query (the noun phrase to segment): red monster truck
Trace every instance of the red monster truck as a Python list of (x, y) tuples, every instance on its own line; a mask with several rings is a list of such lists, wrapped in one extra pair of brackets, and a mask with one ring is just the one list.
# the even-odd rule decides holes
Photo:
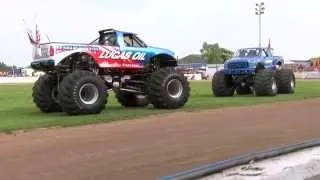
[(130, 107), (147, 106), (150, 102), (155, 108), (166, 109), (173, 109), (182, 107), (187, 101), (189, 97), (189, 83), (183, 75), (177, 73), (175, 69), (177, 62), (173, 52), (165, 49), (157, 48), (146, 45), (136, 34), (128, 32), (124, 32), (112, 29), (108, 29), (99, 31), (99, 37), (90, 43), (69, 43), (53, 42), (41, 44), (37, 41), (33, 41), (34, 47), (33, 60), (30, 66), (34, 69), (44, 71), (46, 74), (40, 77), (33, 87), (33, 99), (38, 108), (43, 112), (51, 112), (64, 111), (70, 115), (99, 113), (105, 108), (109, 90), (113, 90), (120, 104), (125, 107)]

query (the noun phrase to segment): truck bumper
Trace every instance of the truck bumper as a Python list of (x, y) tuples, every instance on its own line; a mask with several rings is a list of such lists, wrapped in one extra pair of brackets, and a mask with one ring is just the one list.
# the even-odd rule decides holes
[(34, 70), (39, 70), (43, 71), (50, 70), (54, 69), (55, 64), (54, 60), (50, 59), (46, 60), (36, 61), (31, 62), (31, 68), (36, 69)]
[(255, 69), (224, 69), (224, 74), (229, 75), (251, 75), (255, 74)]

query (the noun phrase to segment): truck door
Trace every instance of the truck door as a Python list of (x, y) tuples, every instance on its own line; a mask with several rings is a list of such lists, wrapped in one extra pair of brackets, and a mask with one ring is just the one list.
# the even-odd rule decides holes
[(136, 35), (127, 33), (129, 34), (123, 34), (124, 47), (122, 48), (126, 51), (132, 52), (131, 60), (139, 62), (142, 66), (150, 56), (150, 55), (148, 52), (147, 46), (146, 46), (144, 42), (139, 39)]

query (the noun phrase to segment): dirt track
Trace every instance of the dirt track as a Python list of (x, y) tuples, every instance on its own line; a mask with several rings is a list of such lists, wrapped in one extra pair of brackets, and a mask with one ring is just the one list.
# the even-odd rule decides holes
[(313, 138), (320, 138), (320, 99), (299, 102), (283, 103), (256, 106), (251, 108), (232, 108), (194, 112), (182, 112), (165, 115), (149, 117), (141, 120), (123, 121), (107, 124), (86, 126), (71, 128), (43, 130), (38, 130), (17, 135), (0, 135), (0, 180), (7, 180), (25, 179), (36, 180), (81, 179), (79, 180), (96, 179), (151, 179), (189, 169), (196, 166), (202, 165), (245, 153), (284, 144), (289, 144)]

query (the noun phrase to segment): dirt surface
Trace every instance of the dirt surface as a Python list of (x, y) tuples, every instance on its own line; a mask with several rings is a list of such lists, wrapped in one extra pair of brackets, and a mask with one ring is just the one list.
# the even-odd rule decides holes
[(301, 141), (320, 137), (320, 99), (304, 101), (263, 105), (251, 107), (216, 109), (197, 112), (180, 112), (171, 114), (149, 117), (137, 120), (120, 121), (114, 123), (59, 129), (37, 130), (16, 135), (0, 135), (0, 180), (27, 180), (51, 180), (66, 179), (71, 180), (78, 179), (82, 180), (93, 179), (153, 179), (217, 161), (257, 150), (274, 147), (279, 145), (296, 143)]

